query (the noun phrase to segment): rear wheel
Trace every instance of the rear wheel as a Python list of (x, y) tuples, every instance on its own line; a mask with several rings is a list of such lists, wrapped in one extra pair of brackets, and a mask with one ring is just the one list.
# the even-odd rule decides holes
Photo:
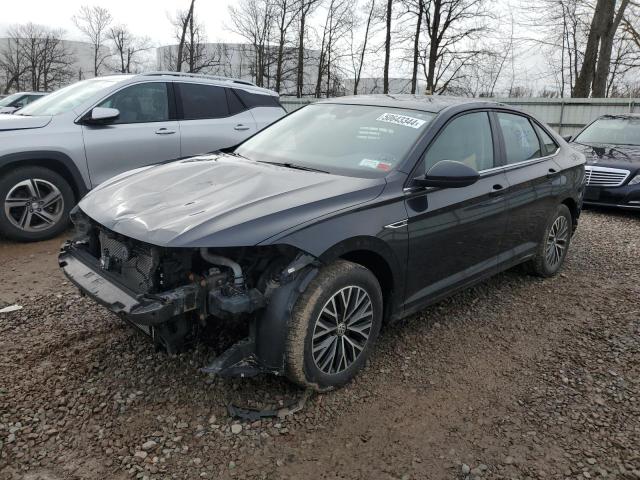
[(63, 232), (69, 224), (68, 214), (74, 203), (74, 194), (69, 184), (57, 173), (45, 168), (36, 166), (18, 168), (0, 177), (0, 200), (2, 204), (0, 211), (0, 233), (8, 238), (19, 241), (36, 241), (48, 239), (56, 236)]
[(535, 256), (530, 260), (528, 265), (531, 273), (543, 277), (550, 277), (556, 274), (560, 269), (564, 263), (571, 240), (572, 226), (572, 217), (570, 211), (566, 205), (561, 204), (550, 218), (539, 245)]
[(365, 364), (379, 333), (382, 317), (383, 306), (382, 295), (378, 281), (368, 269), (348, 261), (338, 261), (323, 268), (297, 301), (293, 311), (287, 342), (287, 373), (289, 378), (300, 385), (322, 391), (342, 386), (349, 382)]

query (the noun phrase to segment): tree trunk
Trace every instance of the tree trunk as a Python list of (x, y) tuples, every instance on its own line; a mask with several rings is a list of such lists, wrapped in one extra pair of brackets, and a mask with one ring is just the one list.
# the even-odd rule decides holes
[(437, 64), (439, 48), (441, 40), (439, 36), (442, 10), (442, 0), (434, 0), (434, 9), (431, 28), (429, 37), (430, 43), (428, 64), (427, 77), (427, 89), (432, 95), (436, 90), (436, 84), (435, 73)]
[(614, 40), (616, 32), (622, 19), (629, 0), (623, 0), (616, 15), (614, 11), (615, 2), (611, 1), (611, 15), (608, 19), (606, 30), (601, 37), (600, 42), (600, 55), (599, 55), (593, 83), (592, 97), (597, 98), (606, 97), (607, 82), (610, 66)]
[(306, 12), (303, 10), (300, 14), (300, 24), (299, 41), (298, 48), (297, 71), (296, 94), (297, 98), (301, 98), (303, 94), (304, 72), (304, 33), (306, 16)]
[(423, 0), (419, 0), (418, 7), (418, 15), (415, 34), (414, 40), (413, 61), (413, 65), (411, 85), (411, 93), (416, 95), (417, 85), (417, 77), (419, 58), (419, 39), (421, 30), (422, 22), (422, 15), (424, 6), (423, 4)]
[(572, 97), (584, 98), (588, 97), (590, 93), (595, 74), (598, 57), (598, 50), (602, 35), (604, 35), (607, 29), (607, 25), (613, 15), (613, 10), (615, 6), (615, 2), (611, 0), (598, 0), (596, 6), (590, 27), (583, 62), (573, 90)]
[(386, 28), (385, 51), (384, 76), (383, 79), (383, 93), (388, 94), (389, 92), (389, 69), (390, 59), (391, 37), (391, 28), (392, 18), (391, 20), (392, 12), (393, 0), (387, 0), (386, 21)]
[(184, 21), (182, 28), (181, 36), (178, 48), (176, 63), (176, 71), (180, 72), (182, 68), (183, 55), (184, 47), (188, 25), (189, 25), (189, 21), (193, 14), (195, 0), (191, 0), (190, 8)]

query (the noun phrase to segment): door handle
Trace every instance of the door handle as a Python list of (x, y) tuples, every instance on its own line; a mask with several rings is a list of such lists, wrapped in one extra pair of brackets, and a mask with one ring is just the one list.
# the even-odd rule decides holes
[(552, 168), (549, 168), (548, 172), (546, 175), (547, 178), (552, 178), (557, 176), (561, 173)]
[(155, 131), (155, 134), (160, 135), (167, 135), (174, 134), (177, 132), (174, 130), (169, 130), (168, 128), (162, 127)]
[(490, 196), (496, 196), (501, 194), (504, 193), (505, 189), (501, 184), (497, 184), (493, 185), (492, 189), (489, 193)]
[(242, 124), (237, 124), (234, 128), (235, 130), (240, 131), (245, 131), (250, 129), (250, 127)]

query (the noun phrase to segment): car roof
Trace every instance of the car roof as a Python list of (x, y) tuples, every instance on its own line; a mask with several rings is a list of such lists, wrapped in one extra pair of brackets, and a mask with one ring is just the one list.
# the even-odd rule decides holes
[(472, 98), (441, 96), (402, 94), (374, 94), (372, 95), (362, 95), (341, 97), (322, 100), (316, 103), (346, 104), (353, 105), (361, 105), (404, 108), (428, 112), (437, 113), (446, 108), (452, 106), (467, 105), (470, 107), (497, 107), (520, 111), (508, 105), (494, 101)]
[(253, 93), (274, 96), (279, 96), (277, 92), (264, 88), (260, 87), (249, 81), (241, 79), (234, 78), (215, 75), (180, 72), (160, 71), (155, 72), (148, 72), (140, 74), (136, 77), (165, 77), (171, 80), (179, 80), (180, 82), (195, 83), (205, 83), (215, 85), (228, 87), (245, 90)]

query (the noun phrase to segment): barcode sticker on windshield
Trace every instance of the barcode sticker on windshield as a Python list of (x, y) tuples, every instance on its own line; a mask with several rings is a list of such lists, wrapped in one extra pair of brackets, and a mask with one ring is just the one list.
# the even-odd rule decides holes
[(417, 129), (424, 125), (427, 121), (416, 118), (408, 116), (391, 113), (385, 113), (376, 119), (378, 121), (400, 125), (405, 126), (412, 128)]

